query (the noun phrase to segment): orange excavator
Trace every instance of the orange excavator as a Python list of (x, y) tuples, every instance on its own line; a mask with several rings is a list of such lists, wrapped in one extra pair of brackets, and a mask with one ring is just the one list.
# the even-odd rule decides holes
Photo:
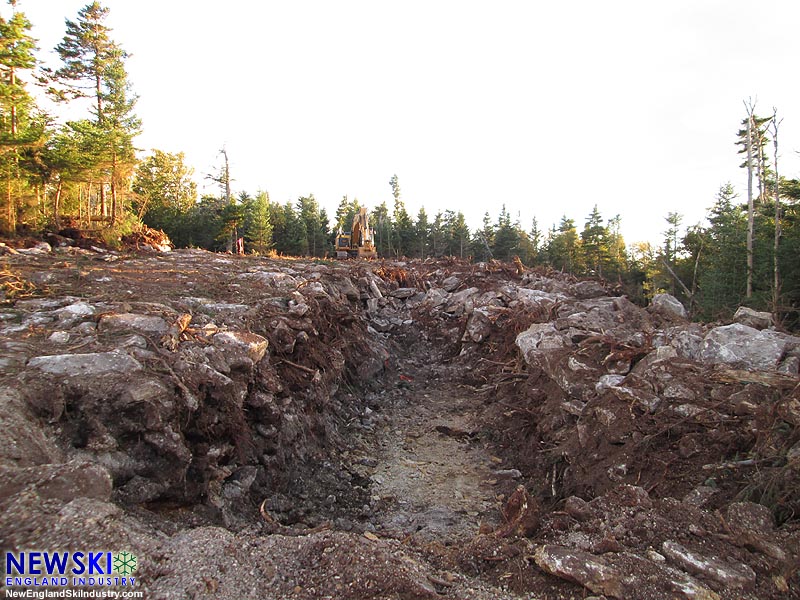
[(337, 258), (377, 258), (377, 252), (374, 245), (374, 231), (369, 225), (368, 212), (366, 207), (362, 207), (354, 217), (350, 232), (343, 232), (340, 226), (335, 242), (335, 249)]

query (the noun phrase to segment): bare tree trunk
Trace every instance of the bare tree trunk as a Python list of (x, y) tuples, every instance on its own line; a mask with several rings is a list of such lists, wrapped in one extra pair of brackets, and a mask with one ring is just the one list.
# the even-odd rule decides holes
[(111, 189), (111, 216), (110, 225), (112, 226), (116, 223), (118, 207), (117, 200), (116, 170), (116, 153), (112, 151)]
[(6, 189), (7, 215), (7, 226), (9, 234), (14, 234), (16, 227), (15, 217), (16, 213), (14, 203), (12, 184), (12, 174), (9, 172)]
[(752, 297), (753, 263), (753, 240), (754, 218), (753, 185), (753, 165), (752, 140), (754, 120), (753, 114), (754, 108), (752, 104), (746, 104), (748, 112), (746, 145), (747, 157), (748, 186), (747, 190), (748, 198), (748, 218), (746, 248), (747, 256), (747, 272), (746, 295), (748, 299)]
[(779, 250), (780, 240), (782, 233), (779, 183), (780, 181), (778, 167), (778, 131), (780, 122), (777, 118), (777, 111), (775, 108), (772, 121), (773, 133), (774, 160), (775, 180), (774, 186), (775, 222), (773, 256), (773, 309), (774, 321), (776, 324), (780, 322), (779, 315), (780, 282), (779, 257)]
[[(60, 203), (63, 184), (63, 180), (59, 180), (54, 197), (53, 214), (53, 218), (55, 226), (57, 231), (61, 229), (60, 220)], [(79, 215), (80, 213), (80, 205), (79, 207)]]

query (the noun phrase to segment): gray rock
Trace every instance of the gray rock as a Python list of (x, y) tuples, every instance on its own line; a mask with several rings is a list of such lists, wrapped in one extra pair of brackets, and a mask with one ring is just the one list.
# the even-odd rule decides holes
[(70, 336), (69, 332), (65, 331), (55, 331), (48, 337), (48, 341), (53, 344), (60, 345), (65, 344), (69, 342)]
[(716, 583), (722, 589), (743, 589), (748, 590), (754, 588), (756, 575), (750, 567), (744, 564), (730, 564), (713, 557), (706, 557), (695, 552), (690, 551), (676, 542), (668, 540), (662, 543), (662, 551), (665, 557), (687, 572), (703, 577)]
[(427, 292), (424, 304), (428, 305), (433, 308), (438, 307), (444, 304), (448, 297), (448, 292), (441, 288), (432, 288)]
[(417, 294), (418, 290), (415, 288), (402, 287), (392, 291), (388, 294), (395, 298), (402, 299), (406, 299)]
[(134, 331), (147, 334), (157, 335), (165, 333), (169, 327), (166, 321), (162, 317), (130, 313), (121, 313), (104, 315), (100, 319), (98, 325), (98, 331)]
[(730, 325), (717, 327), (708, 332), (704, 340), (701, 356), (703, 362), (714, 364), (727, 364), (737, 368), (752, 370), (773, 370), (777, 368), (786, 347), (786, 340), (770, 331), (761, 331), (745, 325), (736, 323)]
[(680, 357), (695, 361), (700, 360), (703, 347), (704, 338), (699, 331), (695, 331), (683, 329), (674, 333), (669, 341), (669, 345), (674, 348)]
[(475, 287), (471, 287), (452, 294), (447, 300), (444, 307), (444, 311), (455, 316), (459, 316), (465, 313), (471, 313), (473, 306), (472, 297), (476, 295), (480, 290)]
[(299, 283), (297, 279), (288, 274), (280, 272), (266, 272), (260, 271), (252, 273), (243, 273), (239, 278), (253, 280), (264, 285), (284, 289), (295, 289)]
[(471, 341), (477, 343), (482, 342), (491, 332), (493, 325), (488, 312), (485, 308), (477, 308), (472, 313), (467, 323), (462, 341)]
[(565, 299), (566, 297), (560, 294), (556, 294), (534, 289), (524, 288), (519, 288), (514, 291), (512, 298), (517, 301), (525, 307), (531, 309), (548, 310), (554, 306), (560, 301)]
[(622, 580), (622, 575), (605, 560), (601, 557), (582, 551), (555, 545), (543, 545), (538, 548), (534, 555), (534, 560), (539, 567), (546, 572), (566, 580), (582, 585), (594, 593), (602, 594), (612, 598), (627, 598), (626, 590)]
[(770, 327), (774, 324), (772, 314), (768, 312), (760, 312), (744, 306), (740, 306), (735, 313), (733, 318), (734, 322), (761, 330)]
[(608, 389), (619, 386), (625, 379), (625, 375), (609, 374), (601, 376), (595, 385), (596, 392), (600, 393)]
[(686, 309), (678, 299), (669, 294), (656, 294), (653, 298), (649, 310), (652, 312), (670, 319), (687, 319), (688, 315)]
[(517, 336), (515, 343), (520, 350), (525, 360), (529, 365), (536, 366), (540, 366), (540, 362), (543, 355), (554, 350), (559, 350), (571, 346), (571, 342), (568, 341), (561, 332), (560, 333), (550, 321), (546, 323), (539, 323), (531, 325), (528, 329)]
[(442, 287), (446, 292), (451, 293), (455, 291), (462, 283), (461, 279), (453, 275), (452, 275), (442, 280)]
[(48, 375), (70, 376), (79, 377), (117, 375), (129, 374), (142, 370), (142, 365), (130, 356), (120, 351), (114, 351), (103, 353), (71, 354), (32, 357), (28, 362), (28, 367), (37, 369)]
[(48, 254), (52, 252), (52, 248), (50, 244), (46, 242), (42, 241), (30, 248), (21, 248), (17, 249), (18, 254), (35, 255), (39, 255)]
[(578, 299), (590, 299), (608, 296), (608, 292), (604, 286), (598, 282), (588, 280), (576, 283), (570, 286), (571, 293)]
[(77, 302), (59, 309), (55, 313), (60, 321), (65, 325), (71, 325), (85, 318), (92, 317), (95, 313), (95, 308), (91, 305), (85, 302)]
[(778, 368), (778, 372), (797, 376), (800, 372), (800, 357), (796, 356), (787, 356), (780, 364)]

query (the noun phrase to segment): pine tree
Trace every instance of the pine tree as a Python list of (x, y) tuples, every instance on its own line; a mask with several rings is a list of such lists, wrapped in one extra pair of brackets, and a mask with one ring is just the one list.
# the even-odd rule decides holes
[(24, 191), (24, 167), (21, 171), (21, 159), (23, 165), (37, 162), (31, 154), (44, 143), (44, 119), (39, 115), (32, 97), (27, 91), (22, 74), (36, 66), (34, 53), (36, 49), (35, 40), (30, 36), (31, 24), (22, 12), (14, 11), (10, 19), (0, 18), (0, 176), (3, 180), (3, 228), (8, 234), (16, 230), (18, 212), (25, 209), (19, 201)]
[(385, 202), (383, 202), (374, 208), (370, 216), (370, 225), (375, 229), (376, 242), (376, 248), (379, 256), (385, 257), (393, 254), (392, 237), (392, 224), (388, 209)]
[(122, 211), (118, 195), (124, 184), (132, 174), (135, 158), (133, 140), (140, 131), (141, 124), (133, 111), (137, 99), (131, 92), (124, 63), (128, 55), (110, 36), (111, 30), (104, 23), (109, 11), (96, 1), (80, 10), (76, 21), (66, 20), (67, 30), (63, 40), (56, 48), (64, 66), (52, 73), (52, 80), (56, 86), (49, 91), (60, 100), (87, 98), (93, 101), (92, 114), (94, 118), (81, 124), (70, 124), (75, 135), (85, 135), (84, 145), (91, 146), (93, 162), (91, 166), (100, 180), (100, 210), (102, 218), (110, 215), (106, 197), (106, 185), (110, 186), (111, 196), (110, 216), (112, 224)]
[(707, 248), (703, 254), (698, 279), (698, 285), (701, 293), (700, 304), (706, 318), (716, 318), (735, 309), (746, 295), (747, 274), (746, 257), (747, 218), (743, 208), (733, 203), (736, 197), (732, 184), (728, 183), (720, 188), (714, 206), (710, 209), (708, 217), (710, 225), (704, 232), (704, 237)]
[(253, 251), (258, 254), (263, 255), (269, 252), (273, 245), (272, 239), (273, 229), (271, 218), (270, 202), (268, 192), (259, 190), (253, 198), (249, 198), (245, 205), (245, 237)]
[(583, 230), (580, 235), (581, 239), (581, 249), (584, 263), (589, 273), (599, 277), (603, 277), (605, 267), (608, 261), (609, 252), (607, 234), (606, 228), (603, 224), (603, 220), (599, 212), (597, 204), (595, 205), (592, 212), (587, 218)]
[(539, 263), (539, 254), (542, 243), (542, 235), (539, 227), (537, 218), (534, 216), (532, 219), (531, 229), (528, 235), (530, 241), (531, 247), (529, 262), (530, 265), (534, 265)]
[(518, 251), (518, 245), (519, 241), (516, 228), (512, 224), (510, 215), (507, 211), (504, 203), (501, 210), (497, 223), (496, 232), (494, 236), (494, 243), (492, 246), (492, 253), (495, 259), (509, 261)]
[(308, 255), (316, 257), (323, 256), (328, 252), (329, 246), (327, 238), (327, 217), (326, 215), (323, 229), (323, 221), (319, 206), (313, 194), (309, 194), (311, 195), (299, 198), (297, 202), (297, 211), (305, 229), (306, 245)]
[(428, 221), (428, 217), (424, 207), (421, 207), (417, 216), (415, 227), (415, 236), (417, 241), (418, 257), (424, 260), (428, 254), (430, 241), (430, 227)]
[(553, 227), (547, 246), (546, 252), (548, 257), (548, 262), (555, 268), (568, 273), (575, 273), (580, 272), (578, 257), (580, 246), (579, 238), (575, 226), (574, 220), (568, 218), (563, 216), (557, 229)]

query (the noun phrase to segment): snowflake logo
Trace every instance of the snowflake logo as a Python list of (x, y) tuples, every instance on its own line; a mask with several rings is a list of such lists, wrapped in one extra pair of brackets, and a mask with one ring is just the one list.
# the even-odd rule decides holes
[(113, 563), (114, 571), (123, 576), (131, 575), (137, 569), (137, 557), (129, 552), (119, 552), (114, 555)]

